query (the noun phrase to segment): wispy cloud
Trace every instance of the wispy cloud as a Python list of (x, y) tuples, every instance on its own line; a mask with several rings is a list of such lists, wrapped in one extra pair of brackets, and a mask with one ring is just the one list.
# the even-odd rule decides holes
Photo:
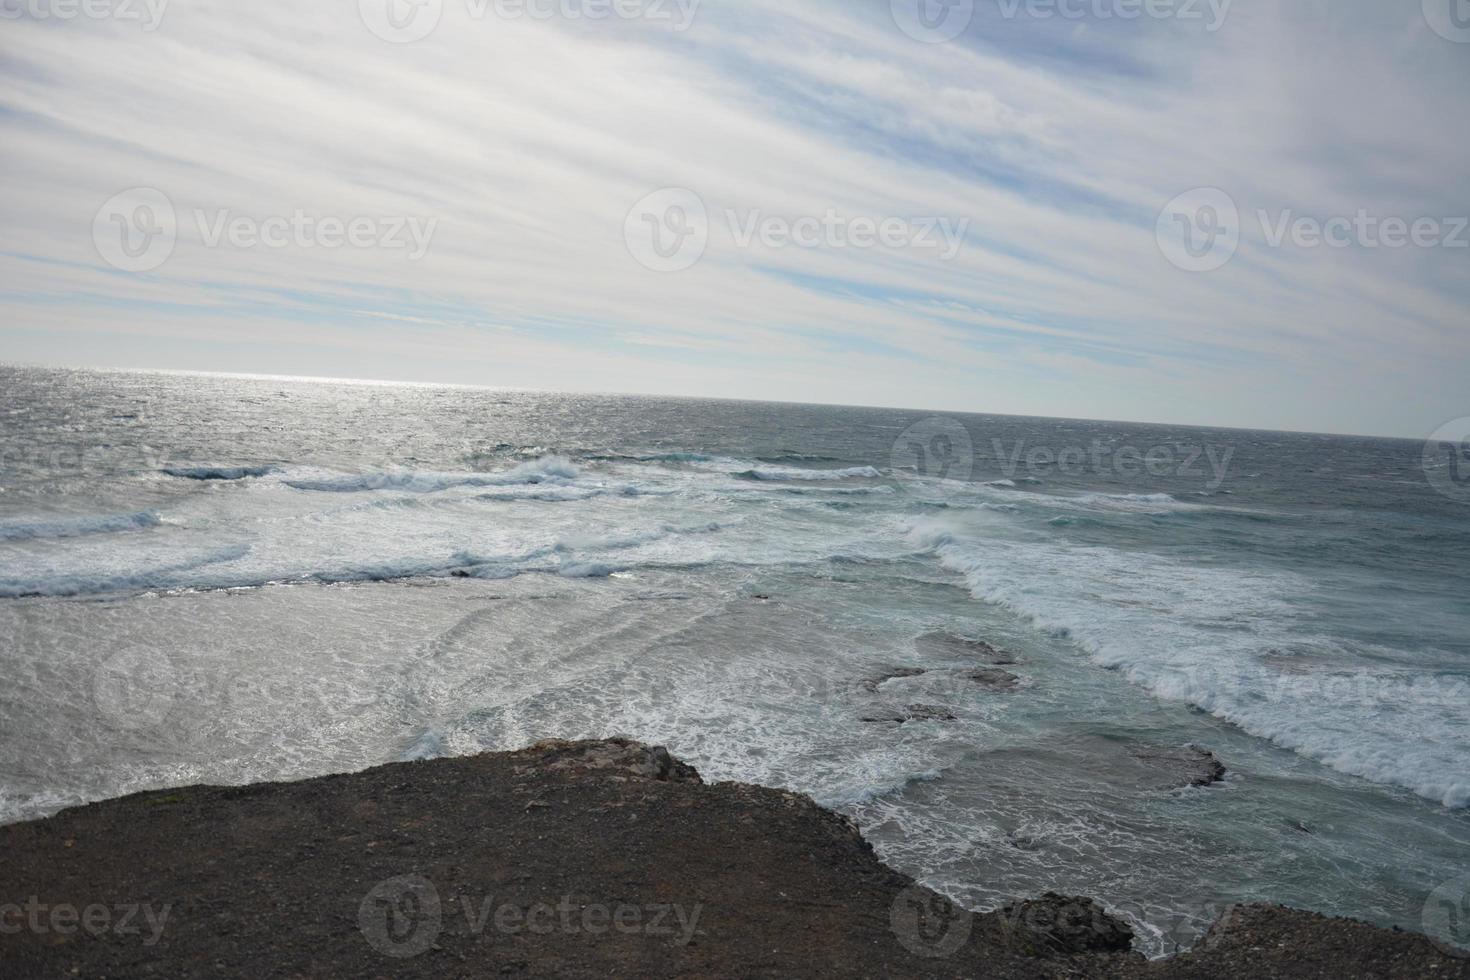
[[(375, 5), (211, 2), (134, 5), (144, 16), (58, 19), (41, 0), (0, 27), (0, 135), (6, 148), (0, 336), (5, 359), (383, 377), (1418, 434), (1466, 411), (1464, 373), (1470, 362), (1470, 248), (1453, 247), (1452, 219), (1470, 212), (1470, 141), (1457, 121), (1470, 77), (1470, 52), (1413, 2), (1197, 3), (1204, 16), (1110, 17), (1127, 2), (977, 2), (952, 40), (929, 44), (902, 29), (926, 0), (642, 2), (631, 16), (589, 20), (580, 0), (527, 0), (527, 6), (441, 0), (431, 34), (404, 44), (382, 39)], [(1238, 214), (1239, 247), (1212, 272), (1181, 269), (1157, 240), (1166, 204), (1196, 187), (1223, 190)], [(137, 187), (163, 194), (177, 235), (165, 262), (132, 271), (106, 259), (93, 238), (131, 232), (135, 199), (98, 218), (106, 201)], [(1440, 221), (1437, 243), (1371, 248), (1355, 227), (1345, 248), (1270, 239), (1273, 225), (1357, 217)], [(638, 260), (627, 235), (677, 233), (677, 220), (696, 220), (691, 265), (663, 273)], [(705, 215), (657, 214), (645, 233), (630, 208), (664, 187), (693, 192)], [(957, 251), (923, 247), (915, 230), (942, 220), (964, 231)], [(389, 247), (395, 220), (433, 229), (422, 250)], [(787, 235), (746, 235), (760, 221)]]

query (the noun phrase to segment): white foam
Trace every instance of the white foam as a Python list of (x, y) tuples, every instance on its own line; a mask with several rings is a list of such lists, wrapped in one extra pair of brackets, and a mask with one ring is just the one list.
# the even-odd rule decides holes
[[(1011, 538), (1012, 528), (959, 523), (956, 519), (923, 518), (910, 524), (909, 540), (964, 576), (975, 597), (1011, 608), (1053, 634), (1071, 639), (1102, 665), (1118, 671), (1159, 696), (1189, 702), (1249, 732), (1347, 774), (1402, 787), (1450, 807), (1470, 807), (1470, 722), (1465, 712), (1467, 681), (1417, 674), (1406, 684), (1403, 669), (1353, 659), (1330, 639), (1314, 632), (1311, 616), (1303, 610), (1316, 585), (1289, 572), (1211, 565), (1150, 553)], [(1330, 651), (1328, 673), (1316, 683), (1280, 670), (1260, 656), (1273, 648), (1301, 646), (1304, 637)]]
[(284, 481), (288, 487), (303, 491), (344, 493), (387, 490), (421, 493), (433, 493), (456, 487), (501, 487), (518, 485), (555, 484), (575, 479), (579, 474), (578, 468), (565, 458), (553, 456), (521, 464), (505, 471), (490, 473), (466, 472), (437, 472), (403, 469), (316, 478), (288, 478)]

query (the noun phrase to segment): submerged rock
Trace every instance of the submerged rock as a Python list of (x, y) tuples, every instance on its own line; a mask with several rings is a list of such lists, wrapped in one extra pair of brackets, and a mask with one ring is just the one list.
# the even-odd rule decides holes
[(902, 724), (912, 721), (925, 721), (932, 720), (948, 722), (957, 721), (956, 716), (944, 708), (930, 705), (920, 705), (916, 704), (899, 711), (878, 710), (867, 713), (861, 716), (860, 720), (866, 723), (881, 723)]
[(941, 631), (937, 631), (921, 635), (915, 643), (920, 649), (946, 656), (962, 656), (975, 661), (993, 666), (1008, 666), (1018, 664), (1017, 658), (983, 640), (967, 638)]
[(1177, 747), (1147, 746), (1136, 747), (1131, 750), (1133, 757), (1159, 772), (1172, 787), (1204, 787), (1222, 781), (1227, 773), (1227, 769), (1210, 751), (1194, 745)]
[(977, 671), (967, 672), (966, 677), (988, 691), (997, 692), (1011, 692), (1020, 688), (1021, 680), (1018, 676), (1007, 671), (996, 668), (985, 668)]
[(919, 721), (926, 720), (955, 721), (957, 717), (944, 708), (930, 705), (909, 705), (906, 709), (906, 720)]

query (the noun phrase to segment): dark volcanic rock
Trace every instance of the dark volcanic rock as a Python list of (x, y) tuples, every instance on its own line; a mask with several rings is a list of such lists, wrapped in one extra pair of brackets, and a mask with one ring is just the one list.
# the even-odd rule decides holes
[(1011, 904), (998, 912), (1014, 942), (1029, 953), (1040, 956), (1071, 955), (1083, 953), (1128, 953), (1131, 949), (1133, 934), (1131, 928), (1109, 914), (1092, 899), (1048, 893), (1039, 898)]
[(962, 656), (980, 663), (996, 666), (1006, 666), (1015, 665), (1018, 661), (1009, 653), (1000, 649), (985, 641), (967, 638), (944, 632), (932, 632), (918, 637), (916, 644), (920, 649), (946, 656)]
[(968, 679), (975, 682), (988, 691), (997, 692), (1012, 692), (1020, 688), (1020, 678), (1016, 675), (1004, 670), (996, 668), (986, 668), (967, 673)]
[(890, 711), (882, 710), (870, 712), (861, 716), (860, 720), (869, 723), (887, 723), (902, 724), (906, 722), (933, 720), (949, 722), (957, 720), (953, 714), (941, 707), (926, 705), (911, 705), (900, 711)]
[(1154, 964), (1127, 952), (1127, 930), (1090, 900), (1049, 896), (989, 914), (971, 914), (880, 863), (853, 823), (798, 794), (732, 783), (709, 785), (663, 750), (617, 738), (606, 742), (544, 742), (523, 751), (392, 765), (292, 783), (169, 789), (66, 810), (48, 819), (0, 827), (0, 977), (478, 977), (482, 976), (635, 977), (1201, 977), (1365, 976), (1470, 978), (1470, 962), (1445, 955), (1425, 938), (1268, 906), (1233, 910), (1198, 951)]
[(1470, 976), (1470, 956), (1447, 957), (1422, 935), (1380, 928), (1368, 924), (1272, 905), (1250, 905), (1228, 908), (1196, 949), (1153, 965), (1149, 975), (1164, 980), (1205, 977), (1402, 978), (1406, 980)]
[(905, 711), (907, 720), (918, 721), (926, 720), (955, 721), (957, 717), (942, 707), (916, 704), (908, 706)]
[(1162, 784), (1168, 787), (1204, 787), (1222, 781), (1227, 773), (1226, 768), (1210, 751), (1193, 745), (1178, 747), (1145, 746), (1132, 749), (1132, 756), (1158, 772)]
[(663, 746), (652, 746), (620, 737), (604, 740), (580, 741), (544, 740), (517, 754), (527, 760), (526, 764), (539, 771), (551, 772), (568, 771), (579, 774), (599, 774), (612, 779), (649, 779), (658, 781), (702, 783), (702, 778), (693, 767), (673, 758)]

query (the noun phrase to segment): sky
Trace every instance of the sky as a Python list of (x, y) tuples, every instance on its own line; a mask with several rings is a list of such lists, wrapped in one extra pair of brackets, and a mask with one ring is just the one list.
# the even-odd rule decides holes
[(1470, 0), (233, 0), (0, 0), (0, 361), (363, 378), (551, 389), (710, 396), (1423, 437), (1470, 408)]

